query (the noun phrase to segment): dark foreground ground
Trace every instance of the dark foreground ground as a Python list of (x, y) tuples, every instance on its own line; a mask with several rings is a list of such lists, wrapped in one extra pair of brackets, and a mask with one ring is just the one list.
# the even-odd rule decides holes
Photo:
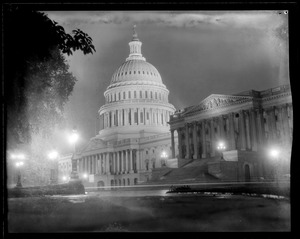
[(57, 197), (53, 196), (24, 198), (14, 198), (8, 199), (8, 232), (111, 232), (136, 232), (199, 231), (203, 232), (210, 231), (269, 231), (290, 231), (290, 199), (279, 199), (256, 197), (241, 195), (217, 194), (219, 195), (194, 194), (159, 196), (123, 196), (119, 192), (118, 196), (104, 195), (100, 193), (77, 196), (63, 196)]

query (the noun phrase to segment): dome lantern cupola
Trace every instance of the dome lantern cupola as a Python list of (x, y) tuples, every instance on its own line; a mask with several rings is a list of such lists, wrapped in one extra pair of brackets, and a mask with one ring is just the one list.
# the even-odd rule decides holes
[(141, 52), (141, 48), (142, 42), (139, 41), (136, 30), (135, 31), (136, 25), (134, 25), (133, 28), (133, 38), (131, 42), (129, 42), (130, 50), (130, 54), (126, 61), (133, 60), (141, 60), (146, 61), (146, 59), (142, 56)]

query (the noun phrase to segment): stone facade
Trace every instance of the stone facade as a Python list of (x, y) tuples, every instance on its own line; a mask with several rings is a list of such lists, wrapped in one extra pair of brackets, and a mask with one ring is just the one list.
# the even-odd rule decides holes
[[(217, 149), (219, 142), (223, 142), (227, 148), (224, 153), (232, 151), (247, 151), (256, 152), (257, 156), (249, 155), (242, 158), (248, 164), (241, 170), (240, 174), (245, 174), (245, 170), (256, 178), (266, 176), (267, 165), (271, 165), (268, 150), (272, 147), (277, 147), (280, 151), (280, 160), (285, 166), (286, 172), (288, 172), (291, 153), (293, 125), (293, 111), (291, 93), (289, 84), (263, 91), (256, 91), (252, 90), (233, 95), (218, 95), (214, 94), (209, 96), (197, 105), (185, 108), (177, 111), (170, 118), (171, 134), (178, 133), (178, 144), (175, 145), (173, 137), (171, 141), (173, 151), (172, 155), (175, 156), (174, 150), (178, 148), (180, 161), (186, 161), (193, 159), (214, 158), (221, 154)], [(211, 170), (215, 167), (221, 167), (222, 165), (215, 166), (211, 165)], [(251, 158), (258, 159), (254, 162)], [(227, 167), (225, 162), (223, 168)], [(264, 170), (259, 170), (259, 168), (264, 168)], [(239, 157), (238, 162), (242, 160)]]
[[(170, 127), (168, 124), (170, 117), (175, 111), (174, 106), (168, 102), (168, 97), (169, 91), (163, 83), (160, 74), (154, 66), (147, 62), (141, 53), (141, 44), (135, 31), (130, 45), (130, 55), (126, 60), (114, 73), (110, 84), (104, 93), (105, 101), (105, 105), (101, 106), (98, 113), (99, 113), (101, 128), (98, 134), (76, 155), (77, 169), (80, 178), (86, 187), (105, 187), (134, 185), (149, 180), (153, 168), (165, 167), (165, 160), (162, 156), (163, 151), (169, 158), (171, 155), (171, 140)], [(85, 179), (83, 175), (89, 175)]]

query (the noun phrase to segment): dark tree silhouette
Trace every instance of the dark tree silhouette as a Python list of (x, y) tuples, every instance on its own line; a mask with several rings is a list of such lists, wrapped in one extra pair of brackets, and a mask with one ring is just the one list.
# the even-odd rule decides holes
[(63, 54), (71, 55), (73, 51), (80, 50), (85, 54), (96, 52), (92, 43), (92, 39), (85, 33), (78, 29), (72, 31), (72, 34), (67, 34), (62, 26), (48, 18), (46, 14), (32, 10), (24, 9), (18, 5), (4, 5), (3, 12), (3, 22), (4, 90), (4, 99), (7, 115), (7, 139), (9, 144), (28, 143), (30, 142), (32, 134), (43, 130), (43, 135), (51, 134), (51, 127), (62, 120), (63, 107), (71, 93), (77, 79), (68, 71), (69, 67), (66, 62)]

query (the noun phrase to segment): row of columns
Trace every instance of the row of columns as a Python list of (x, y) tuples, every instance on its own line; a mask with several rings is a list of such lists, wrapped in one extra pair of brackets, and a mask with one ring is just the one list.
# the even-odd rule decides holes
[(103, 174), (123, 174), (132, 173), (136, 172), (140, 170), (140, 160), (138, 151), (133, 149), (123, 150), (115, 152), (110, 152), (93, 155), (83, 157), (83, 158), (79, 159), (78, 168), (79, 173), (98, 174), (102, 175)]
[(213, 157), (216, 155), (217, 141), (225, 141), (227, 150), (233, 150), (237, 149), (242, 150), (247, 150), (258, 151), (266, 142), (271, 143), (286, 143), (291, 144), (292, 137), (291, 133), (293, 128), (292, 121), (292, 104), (287, 104), (270, 108), (264, 109), (257, 109), (241, 110), (237, 112), (233, 112), (223, 115), (190, 123), (186, 123), (184, 127), (171, 130), (172, 157), (175, 157), (174, 130), (178, 130), (178, 140), (179, 158), (202, 158)]
[[(143, 108), (132, 108), (128, 109), (123, 109), (115, 110), (108, 112), (104, 113), (104, 128), (108, 128), (116, 126), (139, 125), (164, 125), (166, 126), (170, 118), (171, 112), (166, 110), (161, 109)], [(137, 114), (137, 118), (135, 118), (135, 114)]]

